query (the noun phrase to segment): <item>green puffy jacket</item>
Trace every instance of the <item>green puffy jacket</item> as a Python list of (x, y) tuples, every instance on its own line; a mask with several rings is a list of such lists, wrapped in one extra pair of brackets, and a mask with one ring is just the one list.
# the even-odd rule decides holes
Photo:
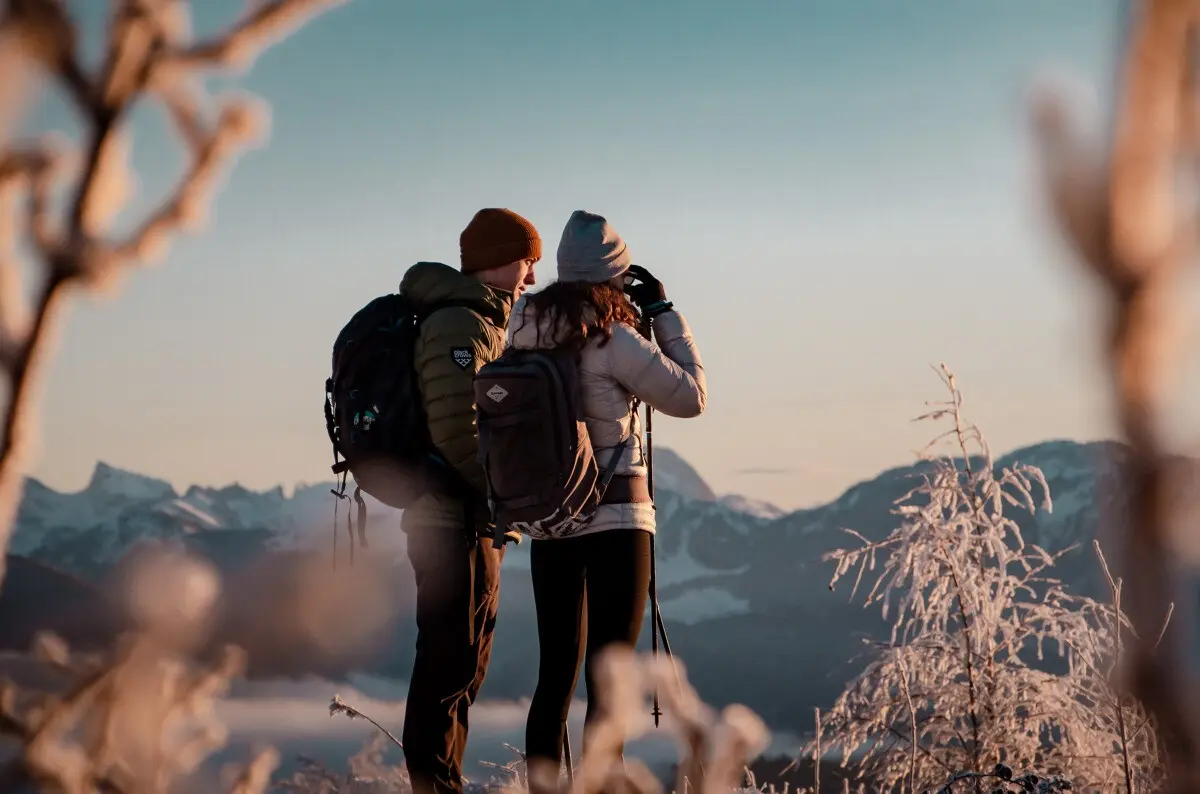
[[(489, 520), (483, 471), (476, 458), (477, 442), (473, 380), (480, 367), (499, 356), (505, 344), (505, 330), (513, 302), (513, 293), (494, 288), (443, 263), (421, 262), (412, 266), (401, 279), (400, 290), (420, 308), (449, 300), (467, 304), (437, 309), (425, 319), (413, 354), (422, 398), (434, 445), (449, 464), (478, 492), (478, 498), (473, 506), (476, 530), (484, 528)], [(459, 528), (464, 526), (464, 504), (444, 494), (428, 494), (404, 511), (402, 524), (405, 529), (417, 526)]]

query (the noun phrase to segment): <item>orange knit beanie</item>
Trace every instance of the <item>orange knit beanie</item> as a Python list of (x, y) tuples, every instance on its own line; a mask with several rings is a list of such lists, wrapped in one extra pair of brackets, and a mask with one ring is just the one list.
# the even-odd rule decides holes
[(460, 235), (461, 271), (467, 273), (499, 267), (526, 258), (540, 259), (542, 254), (541, 240), (536, 229), (531, 222), (511, 210), (499, 208), (486, 208), (478, 211)]

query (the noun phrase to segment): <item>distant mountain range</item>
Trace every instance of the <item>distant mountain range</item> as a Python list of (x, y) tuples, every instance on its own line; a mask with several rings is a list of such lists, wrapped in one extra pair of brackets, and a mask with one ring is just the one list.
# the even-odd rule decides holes
[[(281, 487), (260, 493), (235, 485), (217, 489), (192, 487), (180, 494), (164, 481), (99, 464), (85, 489), (63, 494), (28, 479), (10, 554), (10, 572), (0, 593), (0, 648), (27, 647), (33, 624), (49, 622), (80, 643), (97, 642), (123, 622), (121, 608), (104, 593), (117, 561), (144, 539), (178, 542), (213, 561), (229, 582), (219, 638), (249, 645), (254, 674), (339, 675), (358, 670), (406, 680), (416, 633), (411, 617), (412, 583), (396, 512), (369, 499), (369, 549), (357, 549), (359, 571), (375, 571), (396, 611), (373, 632), (374, 643), (343, 654), (312, 632), (264, 633), (260, 626), (285, 610), (302, 626), (310, 612), (356, 609), (354, 591), (323, 592), (332, 549), (333, 482), (303, 486), (287, 497)], [(832, 568), (820, 554), (849, 542), (844, 526), (876, 539), (894, 527), (893, 502), (909, 489), (924, 465), (896, 467), (854, 486), (828, 505), (791, 512), (746, 498), (716, 495), (697, 471), (669, 449), (655, 451), (659, 517), (657, 552), (659, 597), (674, 653), (686, 663), (691, 680), (710, 703), (745, 702), (778, 729), (808, 730), (813, 706), (829, 704), (857, 668), (850, 661), (865, 636), (882, 637), (886, 630), (878, 612), (847, 603), (848, 592), (827, 589)], [(1015, 451), (997, 460), (999, 466), (1019, 461), (1043, 468), (1051, 488), (1054, 512), (1014, 513), (1026, 539), (1054, 551), (1078, 542), (1084, 546), (1065, 559), (1058, 574), (1082, 591), (1098, 596), (1103, 590), (1088, 543), (1098, 533), (1100, 511), (1117, 497), (1108, 480), (1120, 448), (1117, 444), (1050, 441)], [(484, 697), (523, 697), (532, 693), (537, 667), (536, 634), (528, 576), (528, 543), (509, 548), (504, 565), (498, 633)], [(288, 572), (300, 565), (321, 573), (304, 580)], [(338, 533), (340, 559), (346, 560), (345, 526)], [(649, 648), (649, 621), (641, 641)]]

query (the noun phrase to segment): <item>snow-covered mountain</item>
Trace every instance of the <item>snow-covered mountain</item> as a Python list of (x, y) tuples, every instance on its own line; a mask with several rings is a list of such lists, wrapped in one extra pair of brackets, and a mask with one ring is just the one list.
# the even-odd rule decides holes
[(657, 447), (652, 452), (656, 492), (664, 490), (673, 492), (688, 499), (702, 501), (717, 501), (717, 495), (699, 473), (686, 460), (669, 448)]
[[(219, 488), (192, 486), (180, 494), (166, 481), (123, 470), (99, 462), (86, 488), (76, 492), (59, 492), (30, 477), (27, 481), (10, 552), (44, 561), (85, 576), (95, 574), (114, 563), (141, 540), (178, 540), (215, 533), (262, 532), (267, 548), (301, 548), (321, 540), (328, 542), (333, 520), (334, 482), (300, 486), (288, 497), (280, 486), (260, 493), (235, 484)], [(386, 525), (390, 519), (398, 519), (398, 512), (367, 497), (370, 525)], [(344, 522), (346, 502), (339, 507), (339, 520)]]
[[(199, 541), (206, 545), (240, 542), (231, 533), (254, 531), (267, 549), (324, 548), (332, 545), (333, 507), (337, 501), (340, 541), (345, 542), (345, 517), (352, 504), (347, 500), (338, 502), (331, 492), (337, 485), (332, 482), (298, 486), (289, 497), (280, 486), (260, 493), (235, 484), (217, 488), (194, 486), (179, 494), (168, 482), (99, 462), (86, 488), (76, 492), (57, 492), (33, 478), (28, 478), (10, 551), (85, 576), (93, 576), (112, 565), (141, 540)], [(701, 476), (671, 449), (656, 450), (655, 475), (661, 521), (666, 521), (685, 505), (700, 504), (699, 512), (728, 521), (744, 532), (784, 513), (779, 508), (737, 496), (718, 498)], [(375, 553), (403, 553), (403, 535), (398, 530), (399, 512), (368, 497), (368, 538)], [(701, 570), (690, 558), (681, 557), (676, 564), (669, 556), (660, 558), (664, 569), (681, 568), (664, 578), (674, 580)], [(520, 567), (527, 556), (528, 544), (513, 550), (511, 565)], [(214, 532), (227, 534), (227, 541), (212, 537)], [(346, 493), (354, 492), (352, 481)]]
[[(846, 661), (861, 649), (861, 637), (885, 635), (878, 611), (865, 612), (842, 591), (827, 589), (832, 566), (821, 561), (821, 554), (849, 541), (842, 528), (853, 528), (870, 538), (884, 536), (894, 524), (893, 502), (911, 488), (921, 466), (899, 466), (857, 484), (827, 505), (788, 513), (738, 496), (718, 496), (692, 467), (668, 450), (658, 449), (655, 457), (659, 528), (656, 538), (658, 593), (673, 651), (686, 661), (691, 679), (707, 700), (717, 705), (737, 701), (757, 709), (772, 725), (806, 730), (813, 705), (827, 705), (853, 670)], [(331, 553), (332, 482), (300, 487), (289, 497), (280, 488), (257, 493), (241, 487), (172, 489), (167, 483), (100, 464), (86, 489), (61, 494), (29, 479), (12, 552), (95, 579), (141, 538), (171, 538), (192, 545), (229, 570), (254, 557), (298, 547)], [(1001, 466), (1018, 460), (1044, 469), (1054, 502), (1053, 513), (1015, 514), (1026, 540), (1056, 550), (1081, 541), (1083, 549), (1066, 558), (1058, 574), (1093, 595), (1103, 590), (1087, 543), (1099, 532), (1099, 512), (1117, 496), (1107, 482), (1118, 444), (1051, 441), (1012, 452), (996, 461)], [(528, 576), (528, 543), (508, 547), (504, 564), (499, 624), (487, 686), (489, 696), (519, 698), (531, 694), (537, 670), (536, 628)], [(394, 567), (398, 601), (410, 605), (410, 579), (396, 514), (371, 501), (368, 556)], [(387, 652), (353, 669), (406, 678), (415, 637), (410, 615), (403, 613), (388, 630)], [(649, 621), (645, 623), (641, 641), (649, 647)], [(300, 657), (280, 651), (281, 664)], [(344, 550), (345, 527), (338, 533)]]

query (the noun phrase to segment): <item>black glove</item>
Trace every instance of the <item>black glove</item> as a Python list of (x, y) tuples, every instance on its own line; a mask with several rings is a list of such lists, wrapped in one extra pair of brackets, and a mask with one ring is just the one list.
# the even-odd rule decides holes
[(662, 283), (643, 267), (636, 265), (631, 265), (626, 272), (626, 276), (634, 279), (635, 283), (628, 284), (624, 287), (624, 291), (639, 308), (644, 315), (652, 317), (672, 308), (672, 304), (667, 300), (665, 288)]

